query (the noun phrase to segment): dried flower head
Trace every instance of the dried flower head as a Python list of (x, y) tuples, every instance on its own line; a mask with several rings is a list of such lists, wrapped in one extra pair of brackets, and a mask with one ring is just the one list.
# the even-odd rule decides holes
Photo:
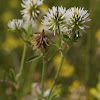
[(32, 45), (41, 50), (46, 49), (47, 49), (48, 45), (49, 47), (49, 43), (48, 39), (49, 39), (47, 35), (45, 35), (44, 30), (43, 30), (41, 34), (37, 34), (39, 35), (33, 39), (31, 43), (32, 43)]
[(71, 30), (75, 29), (76, 30), (76, 34), (78, 37), (79, 33), (81, 36), (81, 31), (85, 31), (85, 28), (89, 26), (84, 25), (89, 21), (91, 20), (88, 18), (89, 16), (88, 10), (84, 10), (84, 8), (72, 7), (73, 8), (69, 8), (66, 12), (66, 25), (65, 26), (63, 25), (62, 31), (63, 31), (67, 32), (68, 30), (67, 29), (69, 28)]
[(21, 19), (13, 19), (13, 20), (8, 22), (8, 27), (13, 30), (18, 30), (16, 29), (20, 30), (23, 26), (23, 20)]
[(38, 18), (39, 20), (39, 16), (41, 15), (41, 10), (39, 8), (42, 4), (43, 6), (43, 0), (23, 0), (23, 3), (20, 5), (25, 9), (21, 11), (21, 15), (22, 14), (24, 19), (29, 22), (35, 22)]
[(46, 13), (46, 17), (45, 15), (43, 21), (42, 19), (42, 24), (46, 25), (47, 26), (49, 30), (53, 30), (54, 31), (54, 35), (55, 35), (57, 28), (58, 30), (58, 24), (59, 26), (59, 27), (64, 24), (66, 23), (65, 16), (66, 8), (64, 8), (61, 6), (62, 7), (57, 7), (53, 6), (52, 9), (49, 9), (49, 12)]

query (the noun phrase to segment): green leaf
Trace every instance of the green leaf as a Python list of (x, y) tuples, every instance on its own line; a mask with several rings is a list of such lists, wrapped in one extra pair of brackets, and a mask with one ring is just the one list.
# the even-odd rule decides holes
[(49, 100), (57, 100), (60, 96), (59, 95), (55, 95)]
[(49, 41), (54, 45), (56, 45), (56, 43), (54, 41), (50, 40)]
[(50, 41), (52, 45), (56, 46), (58, 48), (57, 44), (53, 41), (52, 40), (48, 40)]
[(15, 73), (13, 69), (10, 69), (9, 71), (11, 75), (11, 76), (15, 78)]
[(33, 56), (29, 58), (28, 58), (26, 62), (30, 62), (37, 59), (41, 57), (40, 55), (36, 55), (38, 56)]
[(63, 35), (63, 40), (65, 43), (70, 41), (71, 40), (68, 35), (63, 34), (65, 35)]
[(36, 34), (42, 34), (38, 32), (35, 32), (37, 33), (33, 33)]
[(70, 39), (68, 35), (63, 35), (64, 38), (69, 39)]
[(60, 85), (56, 87), (52, 92), (49, 100), (54, 100), (58, 98), (60, 96), (56, 94), (55, 94), (57, 90), (61, 85)]
[(19, 73), (18, 73), (15, 78), (16, 82), (18, 82), (20, 78), (21, 77)]
[(31, 46), (31, 42), (29, 41), (25, 41), (27, 44)]
[(22, 31), (27, 35), (27, 31), (23, 28), (22, 27)]
[(9, 71), (8, 76), (11, 80), (11, 81), (15, 82), (15, 73), (13, 69), (11, 68)]

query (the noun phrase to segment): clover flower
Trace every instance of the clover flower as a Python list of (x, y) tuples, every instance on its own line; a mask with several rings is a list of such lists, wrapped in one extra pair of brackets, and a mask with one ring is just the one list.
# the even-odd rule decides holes
[[(41, 84), (38, 82), (34, 83), (32, 85), (32, 94), (35, 100), (36, 98), (36, 100), (40, 99), (41, 93)], [(44, 92), (43, 97), (44, 98), (45, 98), (49, 95), (50, 89), (46, 89)], [(43, 100), (44, 100), (44, 99), (43, 99)]]
[(81, 31), (85, 31), (86, 30), (84, 29), (89, 27), (85, 25), (88, 21), (90, 21), (89, 17), (88, 19), (89, 15), (88, 10), (84, 10), (84, 8), (73, 7), (69, 8), (66, 12), (66, 26), (63, 25), (62, 31), (65, 31), (66, 33), (66, 31), (75, 29), (77, 31), (75, 32), (78, 37), (79, 33), (81, 36)]
[(49, 45), (49, 40), (47, 39), (49, 39), (47, 35), (45, 35), (44, 30), (43, 30), (41, 34), (37, 34), (39, 35), (35, 37), (31, 42), (32, 45), (41, 50), (47, 49), (47, 48)]
[(16, 29), (20, 30), (22, 28), (23, 24), (23, 20), (21, 19), (13, 19), (13, 20), (8, 22), (8, 27), (13, 30), (18, 30)]
[(22, 14), (24, 19), (29, 22), (32, 22), (30, 21), (34, 22), (39, 19), (40, 13), (41, 15), (41, 10), (38, 8), (43, 5), (43, 0), (23, 0), (23, 3), (21, 4), (22, 8), (25, 8), (21, 11), (21, 15)]
[(61, 25), (65, 24), (66, 23), (65, 16), (66, 8), (64, 8), (61, 6), (62, 7), (57, 7), (53, 6), (52, 9), (49, 9), (49, 12), (46, 13), (46, 17), (45, 15), (43, 21), (42, 19), (42, 24), (46, 25), (48, 28), (48, 30), (53, 30), (54, 32), (54, 36), (57, 30), (58, 30), (58, 26), (61, 27)]

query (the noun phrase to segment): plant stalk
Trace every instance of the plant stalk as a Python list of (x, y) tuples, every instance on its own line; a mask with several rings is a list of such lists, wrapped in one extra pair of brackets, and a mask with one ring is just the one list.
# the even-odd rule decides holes
[(58, 69), (53, 83), (49, 94), (47, 98), (47, 100), (49, 100), (50, 97), (53, 89), (55, 85), (55, 83), (57, 79), (62, 66), (64, 58), (64, 56), (61, 51), (61, 60), (60, 65)]
[(44, 82), (45, 70), (45, 64), (44, 57), (42, 58), (43, 60), (43, 66), (42, 73), (42, 77), (41, 90), (41, 100), (43, 100), (44, 88)]
[(20, 69), (19, 75), (20, 77), (19, 76), (19, 81), (20, 81), (22, 74), (24, 65), (26, 52), (26, 49), (27, 47), (25, 42), (24, 46), (23, 55), (22, 56)]
[(62, 45), (61, 37), (60, 28), (58, 24), (58, 29), (59, 35), (58, 33), (59, 39), (59, 46), (61, 49)]
[(53, 89), (55, 85), (55, 83), (58, 77), (60, 70), (61, 70), (64, 58), (64, 57), (68, 52), (71, 48), (72, 46), (72, 42), (69, 47), (68, 47), (63, 54), (61, 51), (61, 60), (60, 65), (58, 69), (53, 83), (49, 94), (47, 98), (47, 100), (49, 100)]
[(15, 94), (16, 100), (19, 100), (19, 95), (18, 91), (20, 83), (20, 82), (22, 75), (24, 63), (25, 59), (26, 51), (26, 42), (24, 45), (24, 48), (21, 61), (20, 70), (18, 74), (17, 73), (16, 78), (17, 84), (16, 84), (18, 87), (17, 86)]

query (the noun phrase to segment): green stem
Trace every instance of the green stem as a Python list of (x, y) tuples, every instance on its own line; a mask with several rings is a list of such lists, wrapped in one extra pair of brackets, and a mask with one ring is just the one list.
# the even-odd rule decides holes
[(64, 55), (66, 55), (69, 51), (71, 48), (73, 44), (73, 42), (71, 42), (69, 47), (65, 50)]
[(62, 66), (64, 58), (64, 56), (61, 51), (61, 60), (60, 65), (58, 69), (53, 83), (49, 94), (47, 98), (47, 100), (49, 100), (50, 97), (53, 89), (56, 81), (57, 79)]
[(61, 49), (62, 44), (61, 41), (61, 37), (60, 28), (58, 24), (58, 29), (59, 35), (58, 33), (59, 39), (59, 46)]
[(24, 45), (23, 55), (22, 56), (20, 69), (19, 75), (20, 77), (19, 78), (19, 82), (20, 80), (22, 75), (24, 63), (25, 61), (26, 49), (26, 42)]
[(61, 51), (61, 60), (60, 65), (58, 69), (53, 83), (49, 94), (47, 98), (47, 100), (49, 100), (50, 97), (53, 89), (55, 85), (55, 83), (58, 77), (60, 70), (61, 70), (64, 58), (64, 57), (68, 52), (71, 48), (72, 46), (72, 42), (69, 47), (68, 47), (64, 53), (64, 55)]
[[(47, 98), (47, 100), (49, 100), (53, 89), (55, 85), (57, 79), (60, 71), (61, 70), (64, 58), (64, 57), (68, 52), (72, 46), (73, 41), (75, 32), (74, 30), (74, 33), (72, 37), (72, 40), (69, 47), (66, 49), (64, 53), (62, 52), (64, 51), (59, 51), (61, 52), (61, 60), (60, 65), (58, 69), (53, 83), (49, 94)], [(62, 50), (61, 47), (62, 49), (61, 36), (60, 31), (60, 27), (58, 25), (59, 37), (59, 46), (61, 50)]]
[(16, 75), (16, 78), (17, 84), (15, 84), (19, 86), (16, 88), (16, 90), (15, 94), (16, 100), (19, 100), (20, 96), (19, 95), (18, 89), (19, 89), (20, 82), (22, 75), (24, 63), (25, 59), (26, 51), (26, 42), (24, 45), (23, 55), (22, 56), (20, 69), (19, 73)]
[(44, 56), (43, 58), (43, 66), (42, 73), (42, 77), (41, 90), (41, 100), (43, 99), (44, 89), (44, 82), (45, 70), (45, 65)]

